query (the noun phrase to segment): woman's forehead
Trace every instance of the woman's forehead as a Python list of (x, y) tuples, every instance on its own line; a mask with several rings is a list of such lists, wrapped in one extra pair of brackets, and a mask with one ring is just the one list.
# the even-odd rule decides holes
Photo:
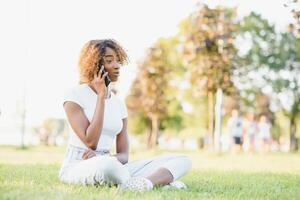
[(105, 53), (104, 57), (107, 58), (112, 57), (116, 57), (117, 56), (116, 52), (111, 48), (107, 47), (106, 46)]

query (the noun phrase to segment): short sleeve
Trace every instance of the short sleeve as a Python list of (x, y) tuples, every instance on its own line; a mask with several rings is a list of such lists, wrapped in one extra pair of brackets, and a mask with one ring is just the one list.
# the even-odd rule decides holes
[(124, 101), (122, 100), (120, 101), (121, 107), (121, 118), (123, 119), (128, 117), (128, 114), (126, 105)]
[(79, 95), (77, 94), (75, 89), (73, 87), (72, 89), (66, 90), (63, 95), (62, 100), (62, 104), (63, 106), (65, 102), (70, 101), (75, 103), (82, 107), (83, 107), (83, 105)]

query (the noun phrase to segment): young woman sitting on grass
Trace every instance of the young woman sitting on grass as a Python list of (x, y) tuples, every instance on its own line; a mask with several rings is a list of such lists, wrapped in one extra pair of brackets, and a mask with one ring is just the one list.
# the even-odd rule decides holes
[[(127, 130), (127, 110), (124, 102), (122, 101), (110, 91), (109, 82), (113, 82), (117, 81), (120, 74), (120, 66), (124, 64), (127, 60), (127, 55), (121, 46), (115, 40), (92, 40), (85, 44), (81, 52), (79, 62), (79, 69), (80, 79), (79, 84), (67, 91), (63, 100), (63, 106), (69, 123), (72, 129), (70, 136), (66, 154), (59, 175), (60, 180), (66, 183), (79, 184), (96, 184), (117, 185), (121, 188), (138, 191), (142, 191), (151, 190), (154, 185), (177, 188), (186, 188), (185, 184), (177, 180), (188, 172), (191, 167), (191, 161), (188, 157), (181, 155), (166, 154), (152, 158), (128, 162), (128, 157), (129, 144)], [(110, 153), (115, 138), (116, 140), (116, 156)]]

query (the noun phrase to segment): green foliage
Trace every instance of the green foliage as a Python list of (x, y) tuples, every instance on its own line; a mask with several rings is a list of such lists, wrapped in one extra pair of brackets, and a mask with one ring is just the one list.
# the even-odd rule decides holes
[[(207, 124), (203, 127), (207, 128), (210, 139), (209, 144), (212, 144), (214, 129), (214, 108), (216, 99), (215, 95), (217, 90), (220, 89), (226, 94), (232, 94), (235, 90), (231, 77), (232, 67), (232, 60), (236, 51), (234, 45), (236, 25), (235, 22), (236, 20), (235, 15), (236, 11), (233, 9), (223, 8), (219, 7), (212, 9), (205, 5), (201, 5), (198, 9), (182, 22), (180, 33), (184, 38), (183, 42), (184, 48), (183, 52), (186, 63), (185, 67), (186, 67), (191, 88), (190, 88), (192, 96), (198, 100), (202, 97), (207, 97), (207, 110), (205, 118), (205, 113), (203, 119), (207, 119)], [(202, 112), (196, 109), (194, 105), (195, 112)], [(199, 100), (196, 104), (200, 104)]]
[[(198, 128), (202, 130), (211, 130), (211, 120), (212, 107), (208, 103), (214, 101), (214, 96), (209, 97), (208, 92), (214, 93), (217, 88), (222, 88), (226, 94), (238, 101), (242, 100), (242, 111), (255, 108), (256, 114), (266, 113), (273, 121), (272, 112), (269, 108), (272, 103), (276, 102), (279, 109), (283, 109), (287, 115), (293, 120), (299, 115), (300, 105), (300, 83), (298, 79), (300, 72), (300, 40), (290, 33), (277, 33), (275, 27), (260, 15), (253, 12), (237, 23), (235, 9), (220, 8), (211, 9), (206, 6), (202, 6), (181, 23), (179, 32), (176, 36), (168, 38), (160, 38), (148, 51), (144, 59), (140, 64), (138, 75), (133, 85), (127, 101), (133, 122), (130, 128), (133, 132), (141, 133), (146, 131), (151, 124), (147, 119), (154, 115), (158, 116), (161, 122), (159, 126), (161, 130), (179, 133), (192, 127)], [(277, 139), (281, 132), (278, 124), (274, 124), (274, 135)], [(192, 106), (192, 112), (183, 112), (183, 106), (186, 102)], [(288, 96), (291, 105), (283, 105), (285, 100), (280, 99), (280, 96)], [(184, 88), (181, 87), (184, 82), (188, 82), (188, 86)]]
[[(172, 37), (168, 38), (160, 38), (148, 51), (143, 62), (139, 65), (137, 77), (132, 86), (129, 94), (126, 100), (129, 110), (131, 116), (130, 120), (134, 120), (133, 124), (137, 124), (137, 127), (130, 130), (138, 129), (137, 132), (145, 132), (147, 128), (151, 125), (150, 120), (153, 115), (158, 116), (161, 123), (159, 128), (163, 130), (167, 128), (177, 130), (182, 129), (182, 111), (181, 106), (177, 97), (178, 93), (178, 86), (180, 79), (176, 78), (184, 73), (181, 55), (178, 49), (179, 41), (177, 37)], [(147, 119), (149, 123), (146, 123)]]
[(128, 129), (130, 134), (134, 134), (139, 135), (144, 133), (149, 129), (150, 125), (149, 119), (145, 116), (143, 112), (139, 111), (130, 117), (130, 120), (128, 124)]
[(202, 6), (181, 24), (181, 33), (184, 37), (184, 55), (188, 63), (187, 68), (190, 73), (190, 79), (192, 87), (194, 87), (195, 93), (205, 93), (210, 91), (216, 93), (217, 88), (221, 88), (226, 92), (230, 92), (234, 89), (232, 87), (233, 85), (230, 77), (231, 71), (231, 60), (236, 50), (233, 45), (235, 26), (235, 11), (230, 9), (221, 8), (211, 9), (206, 6)]
[[(238, 26), (239, 37), (240, 41), (237, 45), (241, 46), (246, 44), (248, 47), (247, 51), (245, 52), (240, 51), (236, 61), (236, 65), (242, 65), (242, 67), (237, 68), (242, 75), (258, 69), (264, 66), (270, 66), (274, 69), (280, 69), (283, 63), (283, 61), (278, 58), (280, 54), (280, 50), (277, 45), (277, 37), (274, 26), (272, 25), (266, 20), (261, 17), (262, 16), (251, 11), (250, 15), (243, 18)], [(244, 82), (248, 82), (248, 79), (244, 79)]]
[(271, 85), (275, 92), (279, 92), (284, 89), (289, 89), (290, 85), (290, 79), (280, 77), (279, 72), (283, 72), (285, 70), (297, 75), (299, 72), (299, 64), (300, 56), (299, 39), (296, 39), (291, 33), (276, 33), (274, 26), (257, 14), (252, 12), (250, 15), (245, 17), (239, 24), (239, 37), (242, 38), (239, 43), (239, 45), (243, 45), (248, 44), (249, 48), (245, 53), (240, 51), (235, 61), (235, 65), (240, 65), (242, 66), (235, 71), (236, 77), (240, 83), (245, 84), (244, 87), (239, 89), (251, 91), (256, 94), (264, 85)]
[(184, 114), (182, 110), (182, 108), (179, 102), (175, 99), (168, 101), (168, 103), (167, 110), (164, 117), (161, 122), (161, 126), (160, 128), (161, 130), (170, 129), (177, 131), (179, 131), (183, 126), (182, 121), (183, 121), (182, 117)]

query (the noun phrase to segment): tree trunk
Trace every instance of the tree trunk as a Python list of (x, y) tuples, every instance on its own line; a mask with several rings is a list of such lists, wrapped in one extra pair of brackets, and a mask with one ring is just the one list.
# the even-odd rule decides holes
[(151, 129), (148, 139), (148, 148), (151, 148), (156, 147), (158, 139), (159, 125), (159, 120), (157, 116), (156, 115), (151, 117)]
[(293, 115), (290, 119), (290, 151), (294, 152), (298, 150), (298, 143), (296, 139), (296, 120), (294, 116)]
[(208, 92), (208, 126), (209, 142), (209, 146), (212, 147), (213, 147), (214, 135), (214, 111), (215, 97), (215, 93), (213, 91), (209, 91), (211, 92)]
[(221, 140), (220, 142), (221, 135), (222, 117), (222, 104), (223, 98), (222, 100), (223, 94), (223, 92), (221, 88), (218, 88), (216, 95), (215, 104), (215, 115), (214, 140), (214, 150), (218, 152), (220, 152), (221, 148)]
[[(147, 148), (150, 149), (151, 148), (151, 144), (152, 132), (152, 126), (151, 124), (149, 131), (147, 141)], [(151, 123), (152, 125), (152, 121), (150, 118)]]

